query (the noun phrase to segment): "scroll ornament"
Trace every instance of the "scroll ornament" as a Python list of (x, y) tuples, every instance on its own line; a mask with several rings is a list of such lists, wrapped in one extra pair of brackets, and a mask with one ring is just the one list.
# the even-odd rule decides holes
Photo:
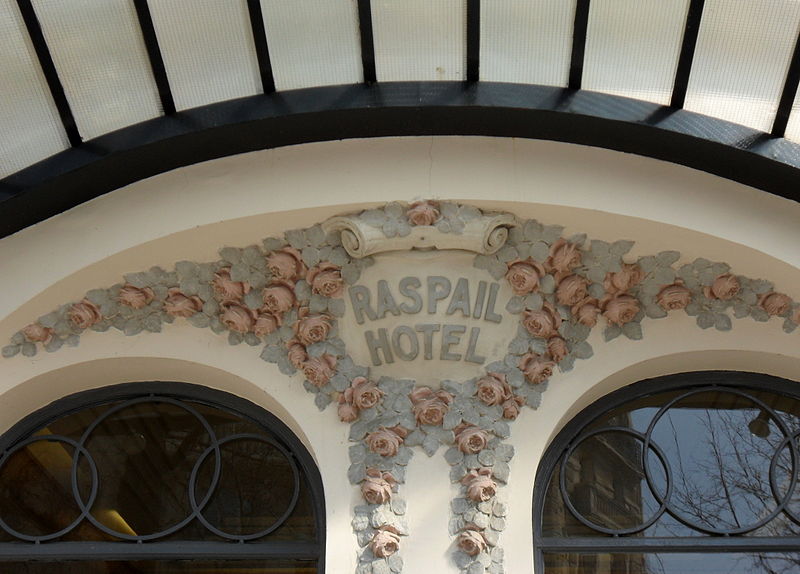
[[(180, 261), (170, 272), (157, 267), (126, 275), (120, 284), (88, 291), (80, 301), (69, 302), (23, 327), (2, 350), (3, 357), (34, 356), (41, 348), (53, 353), (65, 344), (75, 346), (86, 332), (118, 329), (128, 335), (160, 332), (164, 325), (180, 320), (227, 336), (229, 343), (262, 347), (261, 358), (276, 365), (286, 375), (302, 374), (303, 384), (321, 411), (333, 402), (342, 421), (350, 424), (349, 479), (360, 491), (364, 503), (355, 507), (352, 523), (361, 552), (357, 574), (381, 574), (401, 572), (403, 538), (408, 532), (401, 489), (415, 446), (431, 457), (443, 444), (452, 482), (460, 485), (460, 495), (451, 502), (450, 532), (455, 542), (454, 562), (467, 574), (503, 572), (500, 536), (508, 510), (500, 491), (509, 478), (513, 447), (505, 442), (523, 405), (536, 409), (551, 379), (594, 353), (588, 339), (592, 329), (602, 328), (605, 342), (623, 336), (634, 341), (643, 338), (642, 322), (681, 311), (693, 317), (701, 329), (731, 330), (734, 317), (766, 322), (780, 317), (785, 333), (792, 333), (800, 323), (800, 304), (765, 280), (737, 275), (727, 264), (700, 258), (684, 262), (676, 250), (635, 258), (626, 257), (634, 242), (590, 240), (583, 234), (563, 237), (563, 228), (447, 202), (421, 201), (410, 205), (397, 203), (338, 218), (245, 248), (223, 247), (218, 261), (207, 263)], [(373, 261), (371, 255), (391, 249), (470, 249), (476, 253), (474, 264), (497, 280), (507, 280), (514, 294), (505, 310), (519, 317), (520, 327), (502, 360), (486, 365), (484, 374), (467, 381), (442, 381), (440, 390), (419, 386), (412, 380), (371, 377), (369, 368), (354, 363), (338, 333), (337, 319), (345, 313), (343, 293)]]

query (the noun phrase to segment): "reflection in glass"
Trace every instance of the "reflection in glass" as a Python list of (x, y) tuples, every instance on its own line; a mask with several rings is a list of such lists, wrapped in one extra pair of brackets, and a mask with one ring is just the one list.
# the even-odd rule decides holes
[(162, 561), (84, 561), (60, 562), (56, 565), (48, 562), (7, 562), (2, 565), (3, 573), (14, 574), (82, 574), (314, 574), (318, 573), (316, 561), (284, 560), (264, 560), (239, 561), (231, 560), (184, 560)]
[[(665, 392), (641, 398), (606, 412), (584, 428), (563, 453), (550, 478), (544, 502), (540, 534), (552, 545), (568, 549), (570, 538), (587, 537), (599, 540), (615, 535), (609, 546), (623, 547), (627, 538), (653, 537), (690, 540), (714, 535), (743, 536), (751, 540), (800, 535), (800, 455), (800, 400), (766, 391), (708, 387)], [(800, 574), (800, 553), (721, 553), (722, 547), (706, 554), (650, 553), (546, 553), (546, 573), (583, 574), (717, 572), (736, 572), (782, 574)]]

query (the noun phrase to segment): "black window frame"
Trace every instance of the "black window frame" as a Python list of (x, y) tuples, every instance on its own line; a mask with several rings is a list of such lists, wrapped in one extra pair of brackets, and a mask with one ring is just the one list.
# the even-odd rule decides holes
[(800, 400), (800, 382), (759, 373), (732, 371), (701, 371), (674, 374), (648, 379), (626, 386), (595, 401), (570, 420), (550, 443), (540, 461), (534, 482), (533, 511), (533, 533), (534, 573), (544, 574), (544, 555), (549, 553), (730, 553), (754, 551), (773, 552), (797, 552), (800, 547), (800, 536), (782, 537), (749, 537), (736, 535), (677, 537), (632, 537), (620, 536), (598, 537), (545, 537), (542, 532), (545, 501), (549, 484), (565, 453), (586, 434), (584, 430), (607, 412), (638, 399), (670, 391), (698, 389), (708, 387), (774, 392)]
[(246, 560), (264, 558), (316, 561), (318, 572), (325, 572), (325, 501), (322, 479), (315, 461), (300, 440), (282, 421), (262, 407), (245, 399), (220, 390), (190, 383), (148, 381), (124, 383), (76, 393), (57, 400), (23, 418), (0, 436), (0, 451), (2, 455), (54, 420), (86, 409), (109, 403), (134, 399), (163, 397), (200, 404), (229, 412), (262, 427), (287, 449), (307, 480), (315, 521), (316, 540), (312, 542), (278, 541), (250, 541), (244, 542), (204, 541), (103, 542), (85, 541), (69, 542), (57, 541), (37, 543), (23, 542), (0, 542), (0, 570), (4, 562), (33, 560), (40, 561), (84, 560), (103, 561), (215, 559), (224, 560)]

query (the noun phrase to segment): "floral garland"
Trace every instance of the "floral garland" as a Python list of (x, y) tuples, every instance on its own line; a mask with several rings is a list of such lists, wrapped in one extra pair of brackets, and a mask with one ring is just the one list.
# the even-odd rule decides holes
[[(499, 533), (504, 529), (507, 505), (498, 499), (499, 486), (507, 482), (514, 447), (504, 442), (510, 435), (510, 425), (525, 404), (535, 409), (557, 366), (561, 372), (571, 369), (576, 359), (589, 359), (594, 352), (587, 339), (602, 317), (606, 342), (622, 335), (635, 341), (643, 337), (641, 321), (683, 310), (703, 329), (731, 330), (731, 316), (762, 321), (781, 316), (784, 331), (791, 333), (800, 323), (800, 305), (767, 281), (733, 274), (727, 264), (700, 259), (676, 267), (681, 254), (671, 250), (625, 262), (633, 241), (587, 241), (585, 234), (562, 238), (563, 227), (526, 220), (511, 229), (507, 243), (493, 255), (477, 255), (473, 264), (498, 280), (507, 279), (514, 294), (505, 309), (519, 316), (520, 326), (503, 359), (486, 366), (484, 375), (464, 382), (442, 381), (440, 390), (417, 386), (414, 380), (372, 379), (368, 368), (354, 364), (338, 335), (337, 319), (345, 314), (343, 293), (374, 260), (351, 258), (337, 233), (326, 234), (320, 225), (286, 232), (283, 238), (267, 238), (261, 246), (221, 249), (221, 260), (211, 263), (178, 262), (172, 272), (157, 268), (124, 276), (124, 283), (89, 291), (82, 300), (64, 305), (20, 330), (2, 350), (2, 357), (34, 356), (40, 347), (53, 353), (65, 344), (75, 346), (84, 332), (115, 328), (129, 335), (160, 330), (177, 319), (227, 335), (230, 344), (264, 345), (260, 358), (273, 363), (287, 376), (300, 372), (320, 411), (335, 402), (340, 420), (350, 424), (349, 481), (360, 488), (365, 504), (356, 506), (352, 523), (361, 551), (356, 574), (385, 574), (402, 571), (401, 538), (409, 533), (404, 518), (407, 503), (397, 494), (416, 445), (430, 457), (444, 444), (452, 482), (462, 485), (460, 495), (451, 502), (450, 534), (456, 538), (455, 563), (467, 574), (503, 572)], [(360, 213), (359, 218), (388, 237), (407, 236), (415, 226), (431, 226), (443, 233), (461, 233), (466, 223), (482, 214), (476, 207), (422, 200), (410, 205), (395, 203)]]

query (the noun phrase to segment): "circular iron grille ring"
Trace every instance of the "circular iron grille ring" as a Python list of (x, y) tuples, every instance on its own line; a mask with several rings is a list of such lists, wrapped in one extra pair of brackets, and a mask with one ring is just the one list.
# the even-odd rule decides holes
[[(191, 473), (188, 490), (193, 513), (207, 529), (221, 537), (232, 540), (243, 541), (253, 540), (263, 537), (279, 528), (289, 517), (293, 511), (299, 498), (300, 490), (300, 475), (296, 464), (290, 452), (274, 441), (266, 437), (255, 434), (240, 434), (230, 436), (216, 442), (207, 448), (197, 460)], [(285, 511), (271, 526), (255, 533), (247, 534), (230, 534), (213, 525), (202, 513), (203, 508), (210, 498), (208, 492), (202, 503), (198, 505), (195, 495), (195, 489), (197, 485), (197, 475), (202, 464), (211, 452), (215, 451), (218, 461), (221, 446), (237, 440), (253, 440), (266, 443), (275, 448), (284, 455), (292, 471), (293, 485), (293, 492)], [(218, 485), (219, 473), (219, 464), (216, 465), (215, 472), (214, 486)], [(213, 489), (209, 488), (209, 493), (213, 493)]]
[[(738, 528), (728, 529), (714, 528), (697, 524), (687, 519), (672, 507), (668, 494), (662, 502), (657, 491), (652, 488), (652, 476), (647, 458), (643, 460), (648, 484), (657, 500), (666, 504), (666, 511), (674, 518), (686, 526), (696, 531), (714, 535), (739, 535), (755, 531), (770, 522), (786, 509), (798, 480), (796, 471), (798, 456), (795, 442), (790, 441), (790, 453), (792, 461), (792, 469), (790, 483), (785, 495), (780, 497), (774, 477), (774, 473), (777, 457), (783, 448), (784, 443), (792, 434), (786, 425), (773, 409), (757, 398), (739, 389), (723, 388), (712, 386), (707, 386), (690, 390), (672, 399), (660, 408), (651, 421), (645, 433), (645, 449), (651, 444), (655, 444), (652, 440), (652, 432), (665, 413), (678, 402), (688, 397), (705, 392), (727, 393), (739, 396), (751, 401), (764, 411), (768, 413), (785, 437), (771, 458), (769, 483), (772, 494), (777, 504), (776, 508), (753, 524)], [(670, 495), (672, 490), (668, 488)]]

